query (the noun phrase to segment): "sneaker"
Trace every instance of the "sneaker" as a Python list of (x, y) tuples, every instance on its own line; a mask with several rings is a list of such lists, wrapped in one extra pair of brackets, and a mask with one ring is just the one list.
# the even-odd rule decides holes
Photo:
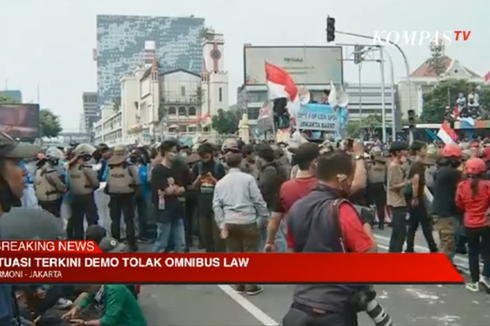
[(245, 289), (245, 286), (243, 285), (234, 285), (233, 288), (237, 293), (244, 293)]
[(261, 293), (262, 291), (263, 293), (263, 287), (259, 285), (256, 285), (247, 289), (246, 290), (246, 294), (250, 296), (256, 295)]
[(56, 307), (57, 309), (64, 310), (70, 308), (73, 304), (74, 303), (70, 300), (64, 298), (60, 298), (57, 302)]
[(465, 287), (470, 291), (475, 292), (479, 292), (479, 283), (477, 282), (475, 283), (466, 283)]
[(481, 275), (479, 282), (484, 285), (484, 287), (488, 290), (490, 290), (490, 279), (486, 277), (482, 276)]

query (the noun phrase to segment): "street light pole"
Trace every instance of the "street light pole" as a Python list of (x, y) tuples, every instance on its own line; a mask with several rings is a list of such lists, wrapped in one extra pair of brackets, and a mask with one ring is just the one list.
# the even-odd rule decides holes
[[(408, 99), (410, 109), (413, 109), (412, 104), (412, 88), (410, 76), (410, 69), (407, 57), (406, 56), (402, 49), (395, 43), (389, 40), (384, 39), (382, 38), (378, 38), (382, 41), (392, 45), (400, 52), (404, 60), (406, 70), (408, 89), (409, 87), (409, 99)], [(335, 31), (336, 34), (338, 34), (356, 37), (372, 40), (374, 40), (372, 36), (354, 33), (338, 31)]]
[[(391, 89), (391, 104), (392, 124), (392, 140), (396, 142), (396, 134), (395, 117), (395, 113), (396, 109), (395, 104), (395, 94), (394, 89), (395, 85), (394, 68), (393, 61), (392, 57), (388, 51), (386, 51), (386, 56), (387, 54), (390, 64), (390, 68), (391, 84), (392, 82)], [(384, 47), (382, 47), (380, 51), (384, 51)]]
[(382, 94), (381, 92), (382, 110), (382, 138), (384, 143), (386, 143), (387, 139), (386, 124), (386, 115), (385, 94), (385, 79), (384, 62), (383, 49), (384, 48), (380, 47), (380, 62), (381, 82), (382, 86), (381, 88)]

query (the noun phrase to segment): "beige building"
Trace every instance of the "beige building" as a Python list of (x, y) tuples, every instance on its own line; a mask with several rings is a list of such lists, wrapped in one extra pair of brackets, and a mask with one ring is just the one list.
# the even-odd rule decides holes
[[(444, 60), (445, 71), (442, 75), (438, 77), (429, 64), (428, 60), (412, 72), (410, 76), (412, 83), (410, 92), (407, 81), (403, 80), (398, 83), (398, 104), (403, 115), (403, 118), (407, 118), (410, 107), (409, 99), (411, 96), (412, 106), (418, 116), (422, 113), (423, 107), (423, 94), (433, 88), (440, 80), (449, 79), (464, 79), (471, 82), (480, 83), (482, 82), (482, 77), (464, 66), (459, 61), (446, 56), (445, 55)], [(458, 96), (454, 93), (454, 97)]]

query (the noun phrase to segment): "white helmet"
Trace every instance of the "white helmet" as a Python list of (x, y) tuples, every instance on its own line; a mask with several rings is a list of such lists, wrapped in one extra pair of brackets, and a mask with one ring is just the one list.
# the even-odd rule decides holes
[(57, 160), (62, 159), (63, 157), (63, 153), (61, 150), (54, 146), (50, 146), (46, 151), (45, 156), (46, 159)]

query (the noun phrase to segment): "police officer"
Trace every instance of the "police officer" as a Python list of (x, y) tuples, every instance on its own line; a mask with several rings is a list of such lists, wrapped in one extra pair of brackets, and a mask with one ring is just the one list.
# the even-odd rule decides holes
[[(338, 149), (324, 154), (319, 157), (317, 163), (317, 171), (318, 185), (307, 195), (295, 203), (290, 210), (287, 221), (293, 249), (296, 253), (323, 252), (376, 252), (375, 242), (368, 223), (361, 220), (351, 203), (346, 200), (349, 195), (356, 167), (350, 155)], [(363, 285), (331, 284), (303, 284), (297, 286), (294, 293), (293, 303), (289, 311), (283, 319), (282, 325), (287, 326), (326, 325), (358, 325), (357, 314), (361, 303), (354, 300), (357, 294), (363, 290)], [(355, 243), (348, 239), (358, 239), (359, 243)]]
[(68, 220), (67, 231), (67, 236), (69, 239), (80, 240), (84, 240), (84, 225), (83, 221), (84, 215), (89, 226), (97, 223), (98, 219), (98, 214), (94, 196), (94, 191), (99, 188), (100, 184), (97, 176), (97, 172), (93, 170), (91, 165), (87, 165), (96, 149), (96, 148), (89, 144), (79, 144), (73, 151), (74, 158), (68, 164), (68, 178), (69, 188), (71, 195), (71, 205), (72, 217)]
[(41, 160), (37, 163), (38, 168), (35, 173), (34, 180), (34, 185), (35, 193), (41, 207), (47, 211), (60, 218), (60, 213), (63, 195), (66, 191), (66, 186), (62, 181), (62, 177), (58, 172), (56, 168), (63, 157), (63, 152), (56, 147), (52, 146), (47, 149), (45, 154), (45, 158)]
[(109, 209), (112, 222), (111, 227), (111, 235), (120, 242), (121, 214), (123, 214), (126, 227), (126, 237), (130, 251), (137, 251), (134, 219), (135, 215), (134, 199), (136, 194), (140, 194), (140, 181), (137, 169), (134, 165), (128, 162), (128, 153), (125, 146), (117, 146), (114, 150), (113, 156), (107, 162), (108, 167), (107, 178), (107, 184), (104, 190), (110, 197)]

